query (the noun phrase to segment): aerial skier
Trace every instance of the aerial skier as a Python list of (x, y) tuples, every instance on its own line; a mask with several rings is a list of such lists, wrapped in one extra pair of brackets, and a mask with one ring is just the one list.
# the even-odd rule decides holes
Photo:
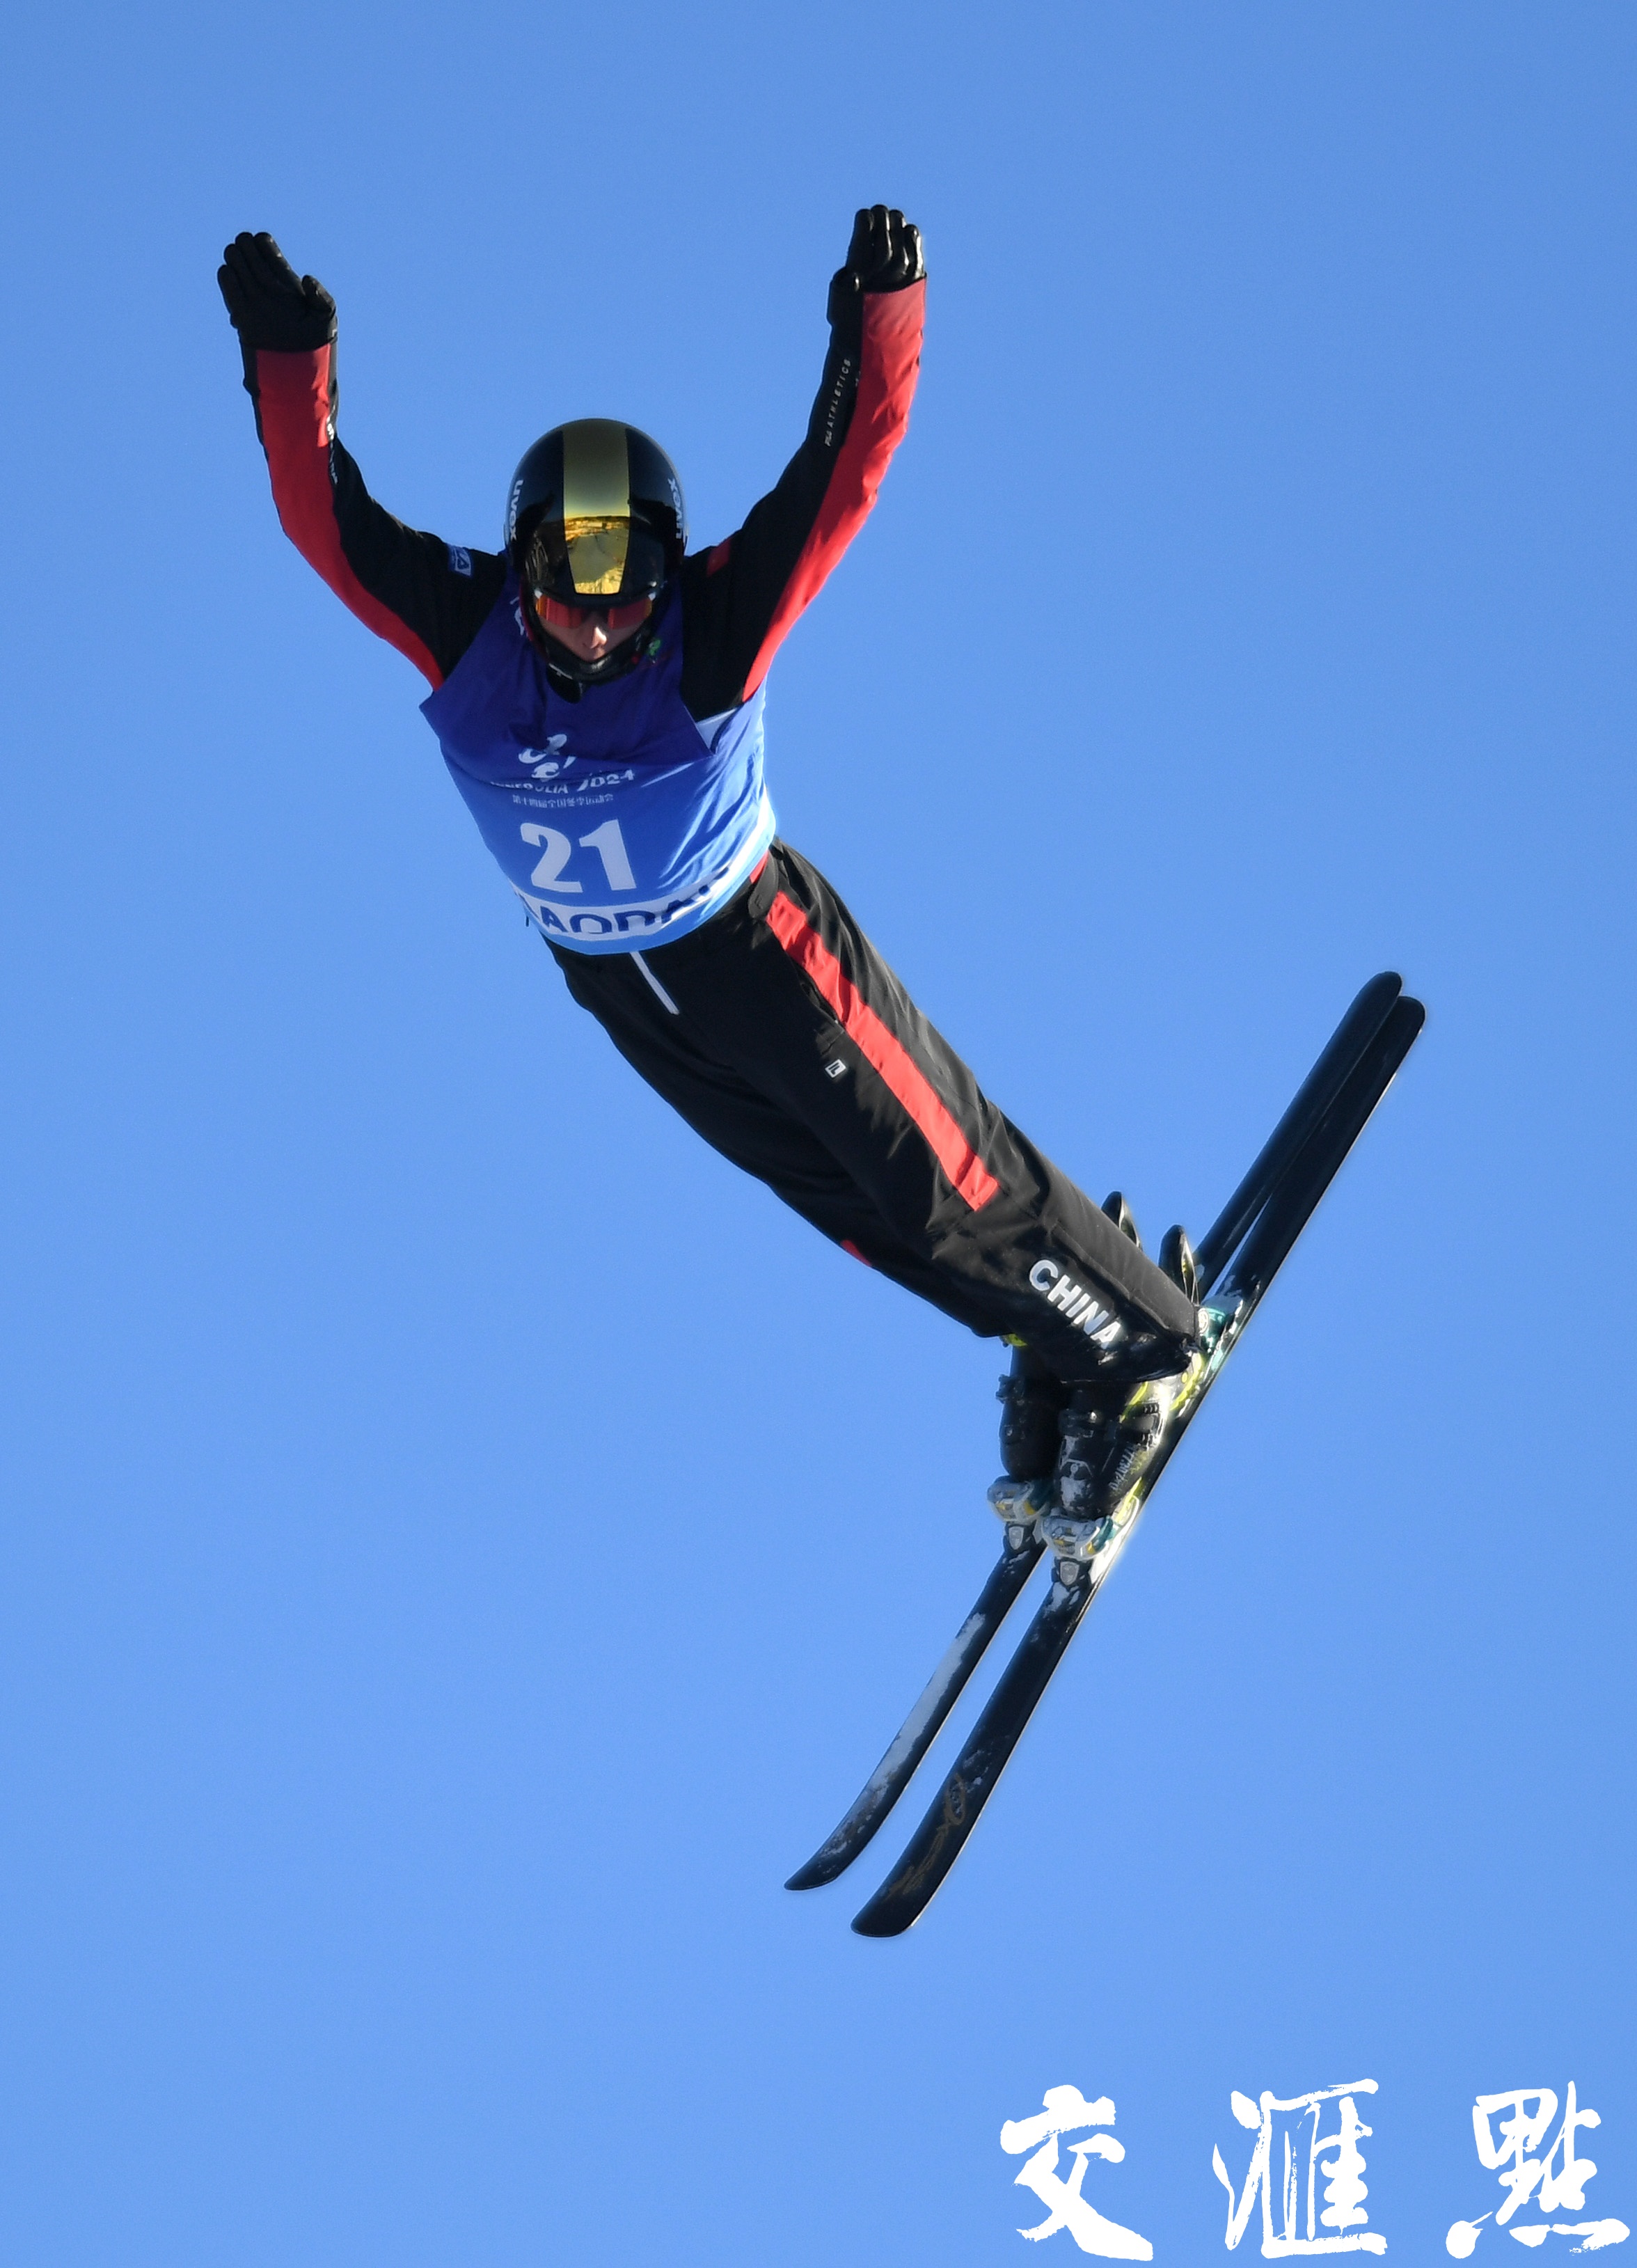
[(965, 1064), (919, 1012), (824, 877), (778, 836), (763, 776), (763, 698), (773, 657), (863, 524), (907, 424), (919, 365), (926, 284), (921, 237), (896, 210), (862, 210), (828, 298), (830, 345), (805, 437), (775, 485), (725, 541), (690, 552), (678, 473), (653, 439), (616, 419), (586, 416), (553, 428), (525, 452), (505, 493), (502, 551), (491, 553), (408, 529), (373, 500), (336, 432), (335, 302), (312, 276), (297, 277), (269, 235), (239, 234), (219, 270), (283, 529), (347, 607), (421, 669), (433, 689), (422, 705), (456, 785), (569, 987), (630, 1064), (714, 1148), (766, 1184), (833, 1242), (980, 1335), (1009, 1343), (995, 1507), (1011, 1523), (1040, 1516), (1062, 1550), (1129, 1491), (1203, 1359), (1193, 1255), (1179, 1228), (1149, 1258), (1122, 1197), (1098, 1208), (986, 1098)]

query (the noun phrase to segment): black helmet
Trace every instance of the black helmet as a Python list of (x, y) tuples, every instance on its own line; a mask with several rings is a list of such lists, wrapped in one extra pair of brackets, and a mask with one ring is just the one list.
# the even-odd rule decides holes
[(583, 662), (547, 633), (538, 602), (608, 612), (653, 602), (682, 563), (686, 541), (685, 509), (679, 482), (670, 459), (648, 435), (617, 420), (580, 419), (552, 430), (534, 443), (518, 465), (509, 492), (503, 531), (507, 556), (521, 579), (525, 626), (554, 669), (585, 684), (620, 674), (635, 662), (643, 642), (631, 638), (598, 663)]

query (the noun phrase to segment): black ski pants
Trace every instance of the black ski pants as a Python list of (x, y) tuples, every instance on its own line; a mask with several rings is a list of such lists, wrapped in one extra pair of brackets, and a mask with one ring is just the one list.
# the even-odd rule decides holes
[(686, 938), (642, 953), (591, 956), (551, 946), (575, 999), (600, 1022), (630, 1064), (716, 1150), (763, 1182), (832, 1241), (982, 1336), (1018, 1336), (1062, 1379), (1090, 1375), (1099, 1357), (1091, 1336), (1113, 1320), (1191, 1336), (1195, 1316), (1185, 1295), (984, 1096), (969, 1068), (920, 1013), (822, 876), (788, 845), (776, 842), (751, 882), (719, 913)]

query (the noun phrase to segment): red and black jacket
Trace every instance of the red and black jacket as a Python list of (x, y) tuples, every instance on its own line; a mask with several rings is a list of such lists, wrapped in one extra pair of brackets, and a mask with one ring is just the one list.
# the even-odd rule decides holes
[[(907, 424), (919, 366), (925, 283), (865, 296), (851, 336), (837, 326), (805, 438), (775, 485), (727, 540), (686, 558), (680, 572), (683, 631), (682, 701), (696, 719), (723, 715), (755, 693), (782, 640), (861, 526)], [(246, 386), (253, 399), (281, 523), (296, 547), (358, 617), (413, 661), (437, 689), (454, 669), (499, 598), (508, 571), (503, 556), (461, 547), (406, 526), (371, 498), (355, 462), (337, 438), (334, 343), (303, 353), (245, 349)]]

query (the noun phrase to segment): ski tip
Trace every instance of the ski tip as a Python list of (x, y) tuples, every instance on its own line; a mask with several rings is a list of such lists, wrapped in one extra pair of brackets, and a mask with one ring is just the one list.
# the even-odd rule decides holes
[(918, 1913), (903, 1911), (895, 1901), (887, 1901), (878, 1896), (870, 1901), (853, 1919), (850, 1926), (853, 1933), (866, 1938), (890, 1939), (904, 1934), (918, 1917)]
[(863, 1796), (812, 1857), (786, 1881), (785, 1889), (798, 1891), (824, 1887), (834, 1881), (851, 1866), (871, 1838), (885, 1813), (885, 1807), (867, 1808)]
[(784, 1889), (792, 1891), (802, 1891), (825, 1886), (837, 1879), (846, 1862), (833, 1863), (821, 1852), (785, 1881)]
[(1420, 1035), (1426, 1021), (1427, 1011), (1422, 1002), (1410, 995), (1401, 995), (1394, 1004), (1382, 1029), (1380, 1042), (1391, 1057), (1392, 1068), (1388, 1079), (1389, 1085)]

